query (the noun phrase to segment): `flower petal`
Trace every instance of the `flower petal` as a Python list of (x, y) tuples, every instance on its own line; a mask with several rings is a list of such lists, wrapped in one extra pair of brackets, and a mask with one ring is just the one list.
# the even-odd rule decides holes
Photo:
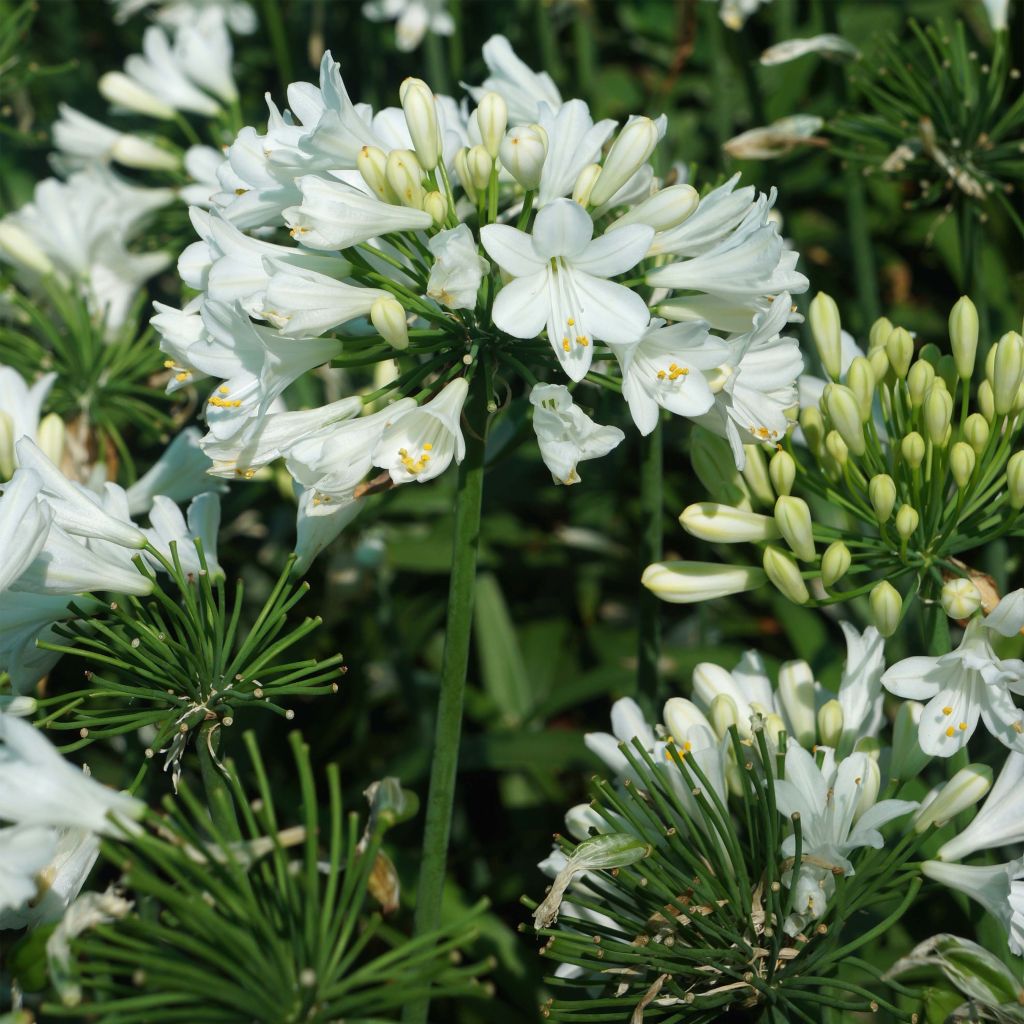
[(653, 239), (654, 229), (644, 225), (638, 224), (627, 226), (593, 240), (588, 244), (583, 252), (572, 260), (573, 266), (597, 277), (611, 277), (628, 271), (645, 257)]
[(492, 224), (482, 228), (480, 234), (482, 244), (489, 256), (505, 271), (515, 277), (524, 277), (532, 275), (545, 268), (547, 261), (536, 253), (530, 235), (508, 225)]
[(537, 273), (515, 279), (504, 286), (498, 294), (492, 310), (492, 320), (496, 327), (513, 337), (528, 339), (536, 337), (546, 325), (550, 311), (546, 296), (549, 274), (545, 269)]
[(650, 311), (641, 297), (630, 289), (618, 284), (574, 270), (572, 274), (572, 282), (583, 303), (582, 312), (593, 336), (612, 344), (628, 344), (639, 340), (650, 321)]
[(897, 663), (884, 672), (881, 678), (883, 686), (893, 694), (905, 699), (926, 700), (934, 696), (938, 689), (938, 683), (928, 679), (928, 675), (935, 666), (937, 658), (921, 656), (904, 659)]
[(537, 214), (532, 235), (532, 246), (537, 258), (545, 261), (553, 257), (564, 257), (575, 263), (577, 258), (590, 246), (593, 232), (593, 222), (582, 206), (570, 199), (560, 198), (546, 206)]

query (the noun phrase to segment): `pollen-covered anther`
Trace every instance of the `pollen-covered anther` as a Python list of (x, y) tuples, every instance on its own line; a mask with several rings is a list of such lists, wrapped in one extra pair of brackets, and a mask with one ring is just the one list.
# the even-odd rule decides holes
[(421, 472), (425, 469), (431, 458), (428, 450), (432, 449), (432, 445), (428, 443), (423, 446), (424, 450), (417, 458), (413, 458), (405, 448), (399, 449), (398, 454), (405, 469), (411, 474), (416, 474)]
[(942, 712), (946, 717), (952, 714), (954, 709), (950, 706), (946, 706), (942, 708)]

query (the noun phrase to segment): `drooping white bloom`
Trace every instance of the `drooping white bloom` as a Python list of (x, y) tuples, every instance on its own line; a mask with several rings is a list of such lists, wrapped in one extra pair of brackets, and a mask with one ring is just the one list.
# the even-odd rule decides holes
[(389, 297), (390, 293), (379, 289), (359, 287), (301, 267), (292, 267), (270, 260), (275, 269), (267, 285), (262, 316), (287, 336), (303, 335), (320, 335), (333, 328), (369, 314), (371, 308), (378, 299)]
[(878, 736), (884, 720), (881, 680), (885, 668), (884, 649), (885, 640), (874, 626), (868, 626), (862, 633), (849, 623), (840, 622), (848, 647), (837, 698), (843, 713), (843, 729), (837, 749), (841, 756), (850, 752), (859, 739)]
[(769, 47), (762, 53), (759, 62), (766, 66), (786, 63), (811, 53), (816, 53), (830, 60), (842, 61), (850, 59), (856, 59), (860, 53), (855, 46), (843, 37), (832, 33), (826, 33), (810, 37), (788, 40)]
[(0, 495), (0, 551), (4, 552), (0, 570), (0, 592), (6, 590), (21, 577), (32, 564), (42, 550), (50, 533), (53, 517), (52, 509), (38, 498), (43, 481), (32, 471), (18, 471)]
[(1024, 588), (1005, 595), (988, 616), (972, 618), (957, 649), (939, 657), (917, 656), (898, 662), (885, 672), (881, 682), (891, 693), (904, 698), (928, 701), (920, 720), (919, 741), (923, 752), (947, 758), (968, 744), (980, 717), (990, 733), (1011, 749), (1024, 751), (1024, 711), (1015, 705), (1012, 694), (1024, 694), (1024, 661), (1017, 659), (999, 659), (991, 645), (991, 631), (1007, 637), (1015, 635), (1024, 625), (1024, 592)]
[(193, 23), (197, 16), (203, 12), (211, 9), (219, 12), (232, 32), (239, 34), (250, 34), (256, 31), (258, 22), (254, 9), (246, 0), (108, 0), (115, 6), (114, 19), (116, 23), (122, 23), (140, 12), (156, 5), (153, 15), (156, 21), (170, 28), (176, 28)]
[(949, 861), (959, 860), (977, 851), (1016, 845), (1024, 842), (1024, 753), (1012, 750), (1007, 757), (996, 781), (982, 807), (968, 825), (940, 848), (937, 855), (940, 860)]
[(576, 467), (579, 462), (604, 456), (618, 445), (626, 436), (618, 427), (598, 425), (574, 403), (568, 390), (565, 386), (537, 383), (530, 391), (530, 402), (534, 407), (533, 424), (542, 458), (556, 483), (571, 485), (581, 481)]
[(203, 491), (217, 488), (216, 482), (210, 479), (211, 459), (200, 447), (200, 432), (194, 427), (188, 427), (176, 436), (151, 468), (126, 489), (128, 511), (132, 516), (148, 512), (158, 494), (175, 502), (182, 502), (192, 498)]
[(428, 32), (436, 35), (449, 36), (454, 32), (454, 22), (446, 7), (445, 0), (368, 0), (362, 7), (362, 14), (371, 21), (396, 21), (396, 48), (402, 52), (410, 52), (417, 49)]
[(180, 67), (190, 80), (225, 103), (230, 103), (237, 99), (238, 94), (232, 73), (233, 47), (220, 10), (216, 6), (202, 11), (196, 19), (181, 26), (176, 33), (174, 43), (174, 55)]
[(427, 294), (443, 305), (453, 309), (472, 309), (476, 304), (478, 291), (484, 274), (489, 270), (489, 263), (479, 255), (476, 243), (468, 226), (461, 223), (457, 228), (441, 231), (430, 239), (427, 245), (436, 259), (431, 269), (427, 287)]
[(766, 160), (786, 155), (799, 146), (811, 143), (822, 144), (822, 140), (814, 135), (824, 126), (824, 119), (814, 115), (792, 115), (777, 120), (769, 124), (744, 131), (725, 142), (722, 148), (731, 156), (737, 159)]
[(74, 168), (97, 161), (104, 162), (114, 161), (127, 167), (157, 170), (177, 170), (181, 165), (181, 157), (172, 151), (167, 150), (140, 136), (119, 131), (82, 113), (64, 102), (59, 105), (60, 116), (52, 128), (54, 144), (59, 151), (62, 170), (69, 166)]
[(553, 349), (567, 375), (578, 382), (588, 373), (593, 356), (593, 341), (598, 338), (614, 345), (638, 341), (650, 319), (649, 310), (638, 294), (607, 279), (630, 270), (644, 257), (655, 232), (645, 225), (630, 225), (593, 240), (593, 221), (577, 203), (559, 198), (538, 212), (532, 236), (507, 225), (488, 225), (481, 230), (482, 243), (490, 256), (513, 278), (499, 293), (492, 311), (495, 326), (516, 338), (533, 338), (546, 328)]
[(487, 92), (495, 92), (502, 96), (508, 107), (509, 125), (527, 125), (538, 120), (540, 105), (544, 104), (554, 113), (562, 106), (561, 94), (551, 77), (545, 72), (535, 72), (517, 56), (507, 38), (502, 35), (492, 35), (482, 47), (482, 55), (489, 72), (488, 77), (478, 86), (465, 86), (473, 100), (479, 102)]
[(47, 866), (56, 853), (57, 834), (51, 829), (39, 826), (15, 826), (0, 829), (0, 929), (18, 926), (8, 923), (8, 915), (20, 909), (37, 894), (36, 875)]

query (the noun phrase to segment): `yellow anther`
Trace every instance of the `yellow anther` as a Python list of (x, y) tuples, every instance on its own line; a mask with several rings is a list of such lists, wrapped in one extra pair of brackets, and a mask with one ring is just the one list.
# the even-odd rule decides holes
[(966, 731), (968, 727), (967, 723), (965, 722), (960, 722), (958, 728), (962, 731)]
[(570, 316), (567, 320), (567, 325), (571, 327), (575, 325), (575, 319), (571, 317)]
[(947, 728), (946, 733), (946, 737), (953, 737), (955, 733), (955, 730), (952, 726)]
[(430, 443), (424, 443), (423, 448), (424, 451), (432, 451), (433, 447), (434, 446)]
[(692, 744), (688, 741), (686, 741), (683, 746), (684, 752), (691, 752), (692, 748)]
[(586, 336), (580, 335), (577, 340), (579, 345), (586, 348), (589, 344), (589, 340)]
[(570, 349), (570, 343), (568, 337), (564, 337), (562, 340), (562, 346), (564, 351), (569, 353)]
[(1012, 722), (1012, 727), (1016, 733), (1021, 734), (1024, 730), (1020, 722)]
[(217, 389), (220, 394), (224, 395), (228, 395), (230, 388), (226, 385), (222, 385)]
[(666, 372), (663, 370), (659, 370), (656, 377), (660, 380), (664, 380), (666, 377)]
[(944, 715), (948, 716), (952, 714), (954, 709), (949, 706), (945, 706), (947, 707), (943, 707), (942, 711)]
[(430, 461), (430, 455), (424, 452), (421, 456), (419, 461), (424, 464)]
[(184, 382), (189, 378), (190, 374), (183, 371), (175, 374), (175, 379), (180, 382)]
[(172, 369), (176, 366), (173, 360), (165, 360), (163, 364), (164, 368), (168, 369)]

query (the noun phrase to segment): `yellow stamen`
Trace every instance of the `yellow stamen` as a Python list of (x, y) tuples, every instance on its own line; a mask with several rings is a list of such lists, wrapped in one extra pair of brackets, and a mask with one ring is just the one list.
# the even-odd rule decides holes
[(953, 737), (955, 733), (955, 730), (952, 726), (947, 728), (946, 733), (946, 737)]
[(949, 706), (947, 706), (942, 709), (944, 715), (948, 716), (952, 714), (954, 709)]

